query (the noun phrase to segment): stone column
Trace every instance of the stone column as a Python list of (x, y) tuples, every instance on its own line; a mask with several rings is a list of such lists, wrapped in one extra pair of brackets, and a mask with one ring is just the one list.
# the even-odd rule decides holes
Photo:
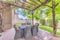
[(2, 14), (3, 20), (2, 18), (3, 24), (4, 27), (2, 28), (5, 30), (12, 28), (12, 10), (10, 6), (8, 5), (4, 5), (7, 6), (6, 8), (2, 10)]

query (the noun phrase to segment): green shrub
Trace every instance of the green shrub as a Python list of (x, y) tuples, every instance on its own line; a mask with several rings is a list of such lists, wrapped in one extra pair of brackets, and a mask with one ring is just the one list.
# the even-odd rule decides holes
[(43, 25), (45, 25), (45, 20), (44, 19), (40, 19), (40, 23)]
[[(53, 25), (53, 20), (52, 19), (48, 19), (49, 26), (52, 27)], [(58, 22), (58, 21), (56, 18), (56, 26)]]
[(49, 26), (52, 27), (53, 26), (53, 22), (52, 19), (48, 19)]

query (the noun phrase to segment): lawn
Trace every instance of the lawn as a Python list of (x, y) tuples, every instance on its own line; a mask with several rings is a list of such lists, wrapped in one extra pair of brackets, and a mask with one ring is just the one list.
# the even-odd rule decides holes
[[(40, 25), (42, 26), (39, 26), (39, 28), (49, 32), (52, 33), (53, 33), (53, 28), (52, 27), (44, 26)], [(60, 29), (57, 29), (57, 35), (59, 35), (60, 37)]]

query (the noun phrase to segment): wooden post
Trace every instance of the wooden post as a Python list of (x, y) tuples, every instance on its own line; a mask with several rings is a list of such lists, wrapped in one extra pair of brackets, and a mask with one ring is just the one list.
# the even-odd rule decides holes
[(52, 12), (53, 24), (53, 30), (54, 36), (56, 33), (56, 24), (55, 13), (55, 4), (54, 0), (52, 0)]
[(31, 11), (32, 15), (32, 24), (34, 24), (34, 11)]

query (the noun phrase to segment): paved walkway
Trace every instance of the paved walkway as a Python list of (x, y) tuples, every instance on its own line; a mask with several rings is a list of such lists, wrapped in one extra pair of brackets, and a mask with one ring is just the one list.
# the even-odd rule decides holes
[(15, 30), (16, 29), (12, 28), (8, 30), (7, 30), (4, 32), (0, 33), (0, 40), (14, 40)]
[[(33, 37), (30, 39), (28, 40), (60, 40), (60, 37), (55, 37), (50, 33), (40, 29), (37, 35), (38, 36)], [(15, 33), (14, 34), (14, 29), (12, 27), (12, 29), (7, 31), (3, 33), (4, 37), (0, 38), (0, 40), (10, 40), (14, 40), (13, 36)], [(17, 40), (26, 40), (23, 38), (17, 38), (19, 39), (14, 39)], [(11, 34), (10, 35), (10, 33), (11, 33)], [(5, 34), (5, 35), (4, 36), (4, 34)], [(7, 35), (6, 36), (6, 34), (7, 34)], [(12, 38), (13, 39), (11, 39), (11, 38)]]
[[(50, 33), (40, 29), (37, 35), (38, 36), (32, 37), (32, 39), (30, 40), (60, 40), (60, 37), (55, 37)], [(18, 40), (24, 40), (26, 39), (18, 38), (20, 39), (15, 39)]]

